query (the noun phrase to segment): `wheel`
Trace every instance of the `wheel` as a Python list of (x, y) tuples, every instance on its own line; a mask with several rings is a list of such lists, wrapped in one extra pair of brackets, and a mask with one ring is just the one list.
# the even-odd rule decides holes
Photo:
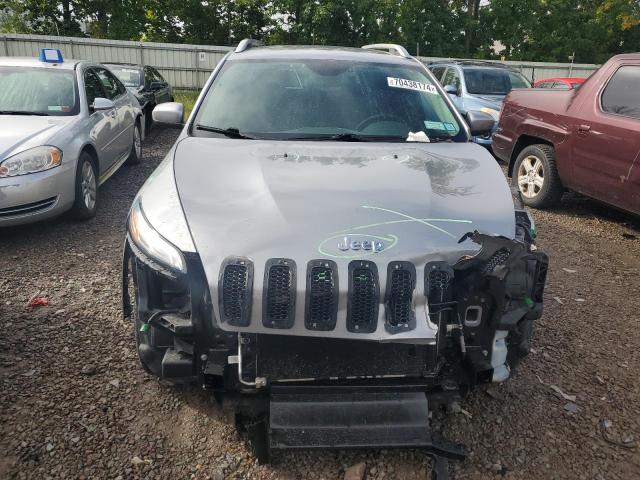
[(84, 220), (94, 217), (97, 209), (98, 199), (97, 191), (98, 187), (97, 182), (97, 172), (93, 157), (84, 150), (80, 155), (76, 171), (75, 186), (75, 199), (71, 210), (71, 214), (75, 219)]
[(144, 123), (145, 123), (144, 127), (145, 135), (147, 135), (150, 133), (153, 123), (152, 116), (152, 112), (153, 108), (147, 108), (145, 112), (145, 119)]
[(544, 144), (529, 145), (521, 151), (516, 160), (513, 171), (512, 184), (518, 188), (525, 204), (535, 208), (547, 208), (557, 204), (563, 194), (563, 188), (556, 167), (555, 151), (551, 146)]
[(140, 123), (141, 122), (137, 121), (134, 127), (134, 131), (132, 148), (129, 156), (126, 162), (131, 165), (139, 164), (142, 158), (142, 145), (141, 128)]

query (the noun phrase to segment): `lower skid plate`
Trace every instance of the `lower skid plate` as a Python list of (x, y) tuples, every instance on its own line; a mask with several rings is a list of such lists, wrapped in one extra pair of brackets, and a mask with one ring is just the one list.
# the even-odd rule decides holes
[(466, 457), (462, 445), (439, 439), (435, 440), (429, 427), (429, 414), (427, 396), (422, 392), (351, 392), (300, 393), (289, 391), (278, 393), (278, 389), (274, 387), (270, 399), (268, 430), (269, 449), (298, 449), (321, 448), (343, 449), (364, 448), (419, 448), (434, 457), (434, 478), (447, 478), (441, 466), (445, 458), (462, 460)]

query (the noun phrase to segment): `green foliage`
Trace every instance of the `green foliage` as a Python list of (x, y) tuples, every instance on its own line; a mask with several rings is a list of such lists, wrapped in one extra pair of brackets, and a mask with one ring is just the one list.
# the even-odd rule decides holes
[(175, 101), (184, 105), (184, 118), (187, 119), (191, 112), (199, 95), (199, 91), (195, 90), (179, 89), (174, 89), (173, 92), (174, 99)]
[(634, 0), (275, 0), (0, 0), (0, 31), (57, 35), (90, 36), (103, 38), (201, 44), (232, 45), (247, 37), (263, 39), (269, 44), (303, 44), (356, 46), (376, 42), (390, 42), (404, 44), (410, 52), (427, 56), (496, 58), (493, 43), (499, 41), (506, 48), (501, 55), (514, 59), (566, 62), (575, 51), (575, 62), (602, 62), (615, 53), (640, 50), (640, 1)]

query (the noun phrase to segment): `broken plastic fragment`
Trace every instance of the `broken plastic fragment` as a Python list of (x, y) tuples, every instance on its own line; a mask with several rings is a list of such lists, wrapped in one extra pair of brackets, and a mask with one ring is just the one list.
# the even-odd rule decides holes
[(141, 326), (139, 331), (145, 333), (149, 331), (150, 329), (150, 325), (146, 323), (142, 325)]
[(47, 294), (41, 295), (39, 291), (38, 293), (32, 296), (28, 303), (29, 308), (30, 307), (47, 306), (49, 305), (49, 300)]

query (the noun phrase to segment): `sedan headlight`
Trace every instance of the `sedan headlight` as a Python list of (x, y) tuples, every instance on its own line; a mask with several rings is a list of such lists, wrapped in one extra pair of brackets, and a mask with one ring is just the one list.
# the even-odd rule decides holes
[(496, 122), (499, 121), (500, 116), (500, 112), (499, 111), (492, 108), (484, 107), (480, 109), (480, 111), (488, 114), (493, 117)]
[(145, 253), (153, 259), (182, 273), (186, 273), (186, 263), (180, 251), (157, 232), (150, 224), (145, 216), (139, 201), (133, 205), (130, 213), (128, 227), (129, 234), (134, 243)]
[(39, 146), (24, 151), (14, 155), (6, 159), (0, 163), (0, 178), (10, 177), (15, 176), (38, 172), (50, 169), (60, 165), (62, 160), (62, 151), (56, 147), (50, 146)]

